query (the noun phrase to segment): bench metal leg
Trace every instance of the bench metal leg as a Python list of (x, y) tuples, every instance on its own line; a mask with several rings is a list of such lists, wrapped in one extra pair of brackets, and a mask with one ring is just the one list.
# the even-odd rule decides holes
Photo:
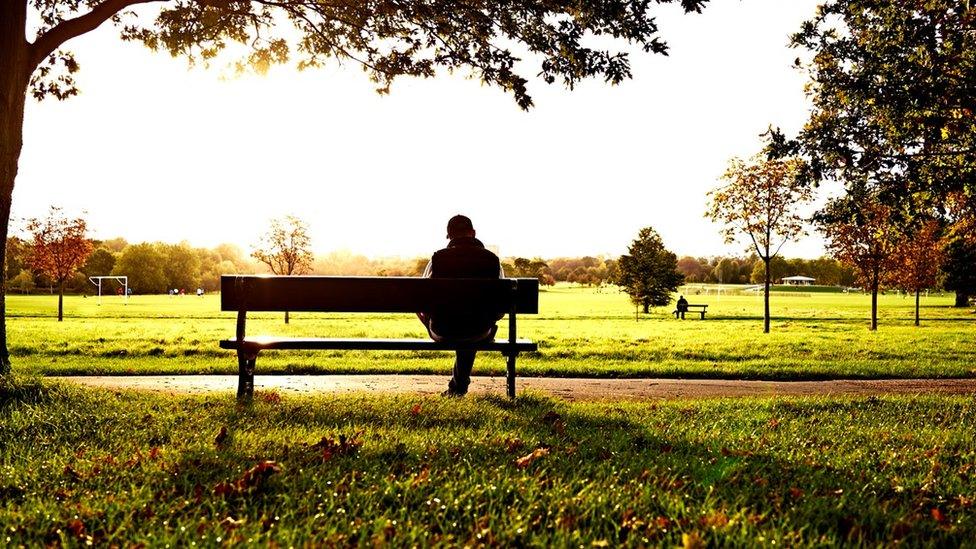
[(250, 399), (253, 396), (254, 388), (254, 374), (257, 354), (250, 355), (243, 353), (238, 353), (239, 367), (239, 381), (237, 395), (238, 400)]
[(515, 382), (515, 370), (517, 353), (513, 353), (507, 356), (507, 394), (510, 399), (514, 399), (516, 395)]

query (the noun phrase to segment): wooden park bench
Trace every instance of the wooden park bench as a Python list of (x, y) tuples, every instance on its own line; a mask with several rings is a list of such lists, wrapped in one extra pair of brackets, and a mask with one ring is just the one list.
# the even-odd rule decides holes
[[(471, 349), (481, 351), (497, 351), (507, 358), (507, 392), (510, 399), (515, 397), (515, 367), (518, 353), (537, 350), (537, 343), (517, 337), (516, 314), (536, 314), (538, 310), (538, 279), (460, 279), (396, 277), (253, 276), (221, 276), (221, 311), (237, 311), (236, 338), (219, 341), (220, 348), (237, 350), (239, 369), (238, 399), (253, 397), (255, 364), (259, 352), (265, 350), (351, 350), (418, 351)], [(475, 343), (436, 342), (428, 339), (416, 339), (251, 337), (246, 336), (246, 317), (248, 312), (270, 312), (414, 313), (453, 314), (472, 310), (508, 313), (508, 338)]]
[[(704, 320), (708, 304), (687, 304), (688, 309), (687, 313), (695, 312), (700, 313), (701, 320)], [(680, 312), (676, 309), (673, 313), (676, 319), (680, 318)], [(701, 309), (697, 311), (691, 311), (692, 308)]]

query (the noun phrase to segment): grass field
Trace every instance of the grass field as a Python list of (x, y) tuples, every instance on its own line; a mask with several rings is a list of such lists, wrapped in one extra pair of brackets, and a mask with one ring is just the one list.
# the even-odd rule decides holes
[[(773, 334), (761, 334), (761, 295), (741, 295), (734, 287), (722, 294), (696, 295), (697, 287), (687, 287), (691, 303), (709, 303), (708, 320), (674, 320), (667, 307), (637, 321), (626, 296), (612, 289), (581, 288), (563, 285), (540, 293), (540, 314), (520, 320), (520, 333), (541, 343), (539, 351), (520, 358), (520, 372), (524, 375), (734, 377), (757, 379), (816, 379), (840, 377), (970, 377), (976, 375), (976, 317), (971, 310), (951, 308), (952, 295), (922, 297), (922, 327), (913, 326), (913, 299), (894, 295), (880, 297), (880, 331), (868, 331), (869, 296), (826, 292), (773, 294)], [(117, 297), (106, 298), (99, 307), (94, 298), (67, 297), (65, 322), (55, 322), (56, 296), (8, 296), (10, 347), (17, 371), (46, 374), (136, 373), (234, 373), (237, 365), (232, 353), (218, 349), (217, 340), (233, 335), (234, 314), (219, 312), (219, 297), (133, 296), (125, 307)], [(446, 373), (450, 367), (449, 355), (436, 353), (292, 352), (262, 354), (258, 361), (258, 373), (363, 372)], [(425, 337), (424, 329), (411, 315), (331, 315), (298, 313), (287, 327), (279, 314), (253, 314), (248, 333), (334, 337)], [(476, 362), (476, 373), (501, 374), (504, 362), (498, 355), (483, 355)]]
[(667, 546), (824, 546), (848, 543), (869, 546), (963, 546), (976, 540), (976, 438), (976, 403), (970, 398), (795, 399), (652, 403), (569, 404), (539, 397), (447, 399), (391, 396), (298, 398), (259, 392), (252, 407), (239, 407), (225, 395), (204, 398), (90, 391), (20, 378), (0, 380), (0, 545), (210, 546), (244, 541), (271, 546), (334, 545)]

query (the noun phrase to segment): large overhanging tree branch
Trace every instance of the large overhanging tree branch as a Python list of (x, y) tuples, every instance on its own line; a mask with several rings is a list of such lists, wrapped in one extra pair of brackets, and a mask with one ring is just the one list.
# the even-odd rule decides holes
[[(110, 21), (121, 29), (121, 37), (207, 65), (229, 56), (237, 69), (263, 72), (275, 64), (293, 63), (299, 69), (317, 67), (331, 60), (358, 64), (372, 77), (380, 93), (387, 93), (398, 76), (432, 77), (443, 71), (466, 71), (483, 82), (511, 93), (520, 107), (527, 110), (533, 103), (528, 87), (530, 77), (572, 88), (584, 78), (597, 77), (614, 85), (631, 76), (629, 48), (666, 55), (667, 49), (650, 9), (661, 4), (678, 4), (687, 12), (699, 12), (708, 0), (502, 0), (43, 0), (5, 0), (0, 3), (0, 240), (6, 240), (17, 165), (22, 146), (25, 97), (65, 99), (79, 93), (73, 75), (81, 68), (64, 44)], [(9, 369), (5, 319), (5, 281), (0, 276), (0, 374)], [(0, 265), (4, 261), (5, 247), (0, 247)]]

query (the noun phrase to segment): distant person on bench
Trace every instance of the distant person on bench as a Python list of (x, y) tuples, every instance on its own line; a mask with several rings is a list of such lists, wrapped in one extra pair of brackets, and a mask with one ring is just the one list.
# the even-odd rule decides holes
[[(447, 236), (449, 240), (447, 247), (434, 253), (422, 276), (430, 278), (503, 278), (504, 274), (498, 257), (484, 246), (476, 237), (476, 233), (470, 218), (458, 214), (448, 221)], [(489, 311), (479, 312), (475, 311), (466, 314), (438, 315), (422, 312), (418, 316), (434, 341), (464, 342), (474, 343), (493, 339), (497, 328), (495, 323), (505, 315)], [(452, 377), (443, 396), (463, 396), (467, 392), (476, 352), (472, 350), (457, 350)]]
[(677, 301), (676, 306), (676, 318), (679, 314), (681, 319), (685, 319), (685, 314), (688, 310), (688, 301), (681, 295)]

